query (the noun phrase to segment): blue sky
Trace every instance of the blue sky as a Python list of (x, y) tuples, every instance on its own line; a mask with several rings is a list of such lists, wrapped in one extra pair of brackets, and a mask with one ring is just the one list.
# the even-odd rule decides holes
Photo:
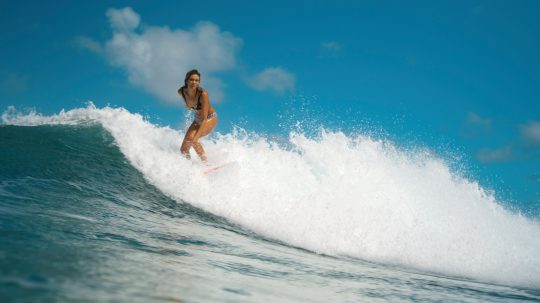
[(403, 146), (423, 145), (443, 154), (460, 156), (470, 175), (505, 198), (539, 209), (540, 202), (540, 1), (155, 1), (0, 1), (0, 111), (14, 104), (20, 111), (30, 107), (46, 114), (83, 106), (89, 99), (99, 106), (121, 106), (149, 117), (154, 123), (181, 127), (185, 111), (174, 94), (186, 71), (194, 67), (202, 71), (202, 85), (207, 88), (220, 116), (219, 132), (228, 132), (234, 124), (250, 130), (269, 134), (285, 134), (297, 119), (309, 126), (320, 126), (352, 132), (360, 130), (379, 130)]

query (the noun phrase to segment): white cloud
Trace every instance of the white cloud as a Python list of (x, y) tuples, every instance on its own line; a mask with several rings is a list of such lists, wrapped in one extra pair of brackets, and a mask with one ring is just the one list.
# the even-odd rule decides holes
[(109, 19), (110, 24), (112, 29), (117, 32), (129, 32), (135, 30), (139, 26), (140, 22), (140, 16), (130, 7), (126, 7), (122, 9), (115, 9), (111, 8), (107, 10), (106, 15)]
[(479, 151), (476, 155), (477, 159), (482, 162), (484, 163), (501, 162), (505, 161), (510, 160), (513, 156), (512, 148), (510, 146), (506, 146), (498, 149), (490, 149), (486, 148)]
[(99, 54), (103, 52), (103, 48), (100, 43), (96, 41), (91, 38), (84, 36), (78, 36), (80, 37), (76, 37), (74, 43), (78, 46), (83, 49), (86, 49)]
[(530, 146), (536, 146), (540, 147), (540, 122), (536, 121), (530, 121), (520, 127), (521, 136), (525, 143)]
[(339, 43), (335, 41), (326, 41), (328, 42), (323, 42), (321, 43), (321, 47), (326, 50), (336, 52), (340, 51), (342, 49), (342, 45)]
[(471, 125), (477, 126), (485, 130), (486, 131), (490, 131), (492, 127), (492, 120), (489, 118), (484, 118), (473, 112), (468, 112), (467, 117), (467, 123)]
[(463, 137), (471, 139), (477, 138), (481, 136), (485, 135), (489, 132), (491, 132), (493, 127), (493, 123), (491, 118), (483, 117), (473, 112), (468, 112), (465, 120), (461, 128), (460, 132)]
[(287, 71), (280, 67), (270, 67), (265, 69), (261, 72), (253, 77), (254, 78), (248, 82), (254, 88), (258, 90), (270, 90), (276, 92), (274, 93), (282, 94), (287, 91), (293, 91), (295, 88), (295, 76), (291, 73)]
[(165, 102), (174, 103), (180, 102), (176, 89), (183, 84), (185, 73), (189, 70), (195, 68), (201, 72), (201, 85), (208, 90), (213, 101), (223, 100), (223, 83), (212, 74), (236, 68), (237, 52), (242, 45), (242, 40), (227, 32), (221, 31), (218, 26), (210, 22), (200, 22), (189, 30), (177, 29), (172, 29), (168, 27), (148, 26), (140, 27), (141, 21), (139, 15), (129, 7), (120, 9), (108, 9), (106, 13), (109, 20), (113, 35), (111, 39), (105, 42), (104, 46), (95, 43), (92, 39), (81, 37), (77, 39), (77, 43), (82, 47), (101, 53), (106, 57), (112, 65), (122, 68), (127, 74), (129, 81), (133, 84), (141, 87)]

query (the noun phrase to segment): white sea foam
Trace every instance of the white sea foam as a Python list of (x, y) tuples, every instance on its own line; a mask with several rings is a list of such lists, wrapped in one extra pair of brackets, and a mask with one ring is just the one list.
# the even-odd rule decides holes
[(111, 133), (124, 155), (153, 184), (169, 196), (224, 217), (262, 235), (317, 252), (336, 256), (343, 255), (449, 275), (466, 277), (499, 283), (532, 287), (540, 287), (540, 223), (506, 210), (477, 184), (454, 173), (444, 161), (424, 152), (414, 154), (402, 151), (391, 143), (360, 135), (351, 137), (338, 132), (322, 132), (319, 139), (310, 139), (301, 134), (291, 133), (289, 140), (292, 148), (286, 149), (270, 141), (238, 132), (224, 135), (215, 134), (211, 139), (202, 140), (210, 159), (217, 163), (235, 161), (235, 165), (208, 176), (202, 174), (204, 168), (200, 162), (183, 159), (178, 152), (183, 132), (166, 127), (157, 127), (124, 109), (96, 108), (91, 104), (86, 108), (73, 110), (50, 116), (36, 114), (20, 115), (12, 108), (1, 117), (4, 124), (26, 125), (83, 123), (89, 121), (99, 122)]

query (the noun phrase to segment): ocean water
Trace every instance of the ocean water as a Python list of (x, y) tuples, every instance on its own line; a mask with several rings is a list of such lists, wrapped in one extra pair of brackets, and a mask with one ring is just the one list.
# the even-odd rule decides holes
[(3, 114), (0, 132), (0, 302), (381, 302), (540, 302), (540, 218), (525, 216), (510, 210), (477, 183), (462, 176), (445, 161), (426, 150), (403, 150), (391, 142), (360, 135), (323, 131), (315, 138), (292, 132), (285, 140), (273, 140), (239, 131), (228, 134), (216, 134), (202, 141), (212, 163), (232, 163), (207, 177), (202, 173), (206, 168), (201, 162), (182, 159), (178, 152), (183, 131), (154, 125), (137, 115), (120, 108), (98, 108), (90, 106), (53, 115), (19, 114), (13, 107)]

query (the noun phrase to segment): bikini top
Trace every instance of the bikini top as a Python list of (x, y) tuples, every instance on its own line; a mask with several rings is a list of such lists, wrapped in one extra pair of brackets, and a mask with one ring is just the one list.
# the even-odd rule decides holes
[[(197, 93), (199, 93), (199, 95), (196, 107), (191, 107), (191, 109), (199, 110), (202, 109), (202, 105), (201, 101), (202, 91), (204, 91), (200, 88), (197, 88)], [(184, 91), (184, 87), (182, 87), (182, 95), (187, 106), (186, 96), (185, 98)], [(199, 92), (200, 90), (200, 94)]]

